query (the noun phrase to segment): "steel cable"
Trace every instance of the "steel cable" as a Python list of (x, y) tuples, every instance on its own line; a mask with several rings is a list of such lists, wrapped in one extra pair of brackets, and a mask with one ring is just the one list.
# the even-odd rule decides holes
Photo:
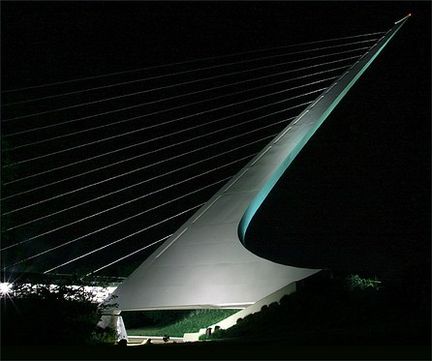
[(101, 267), (86, 274), (85, 277), (87, 277), (96, 273), (100, 271), (124, 260), (140, 252), (153, 246), (166, 240), (174, 234), (170, 234), (158, 240), (138, 249), (126, 255), (116, 259), (113, 261)]
[[(284, 65), (291, 63), (289, 62), (283, 62), (281, 63), (273, 64), (259, 67), (221, 74), (212, 76), (169, 85), (153, 88), (152, 91), (160, 90), (164, 90), (176, 87), (180, 85), (188, 85), (204, 81), (217, 79), (229, 76), (234, 75), (242, 74), (254, 71), (266, 69)], [(104, 115), (116, 113), (126, 110), (134, 109), (144, 106), (140, 103), (129, 106), (120, 108), (87, 116), (73, 119), (63, 122), (57, 123), (50, 126), (56, 126), (70, 123), (82, 120), (98, 117)], [(34, 113), (34, 114), (10, 118), (2, 120), (4, 122), (8, 122), (14, 120), (19, 120), (43, 114), (44, 113)], [(295, 69), (292, 70), (292, 72), (309, 69), (314, 67), (321, 66), (329, 63), (325, 63), (317, 65)], [(132, 82), (138, 81), (137, 79)]]
[[(32, 192), (43, 189), (56, 184), (83, 176), (127, 162), (166, 150), (182, 144), (185, 144), (195, 140), (219, 133), (223, 131), (243, 125), (277, 114), (291, 110), (312, 103), (310, 102), (306, 102), (277, 111), (269, 113), (263, 116), (257, 117), (241, 122), (209, 132), (177, 142), (149, 151), (124, 159), (99, 167), (90, 169), (90, 170), (66, 177), (56, 181), (45, 183), (42, 185), (4, 197), (2, 200), (6, 200)], [(227, 117), (219, 118), (201, 125), (204, 126), (222, 121), (233, 117), (232, 115)], [(190, 130), (198, 128), (198, 126), (183, 129), (169, 134), (172, 135), (177, 135)], [(151, 141), (159, 140), (164, 138), (167, 136), (164, 135), (152, 138)], [(140, 144), (146, 144), (146, 140)]]
[[(108, 76), (117, 75), (121, 75), (132, 72), (136, 72), (146, 70), (151, 70), (163, 67), (185, 64), (197, 61), (210, 60), (215, 59), (219, 59), (237, 55), (240, 55), (257, 52), (255, 49), (251, 51), (241, 52), (225, 55), (213, 57), (209, 57), (198, 59), (193, 59), (189, 61), (178, 62), (148, 67), (137, 69), (92, 76), (56, 82), (42, 84), (34, 86), (25, 87), (13, 89), (2, 91), (2, 93), (8, 93), (31, 89), (41, 88), (47, 86), (58, 85), (80, 81), (85, 80), (90, 80)], [(374, 32), (376, 33), (371, 33), (345, 37), (335, 38), (322, 40), (288, 45), (286, 46), (276, 47), (259, 50), (257, 51), (264, 51), (280, 49), (303, 45), (308, 45), (332, 41), (342, 40), (383, 34), (385, 32)], [(64, 94), (58, 95), (63, 96)]]
[[(7, 227), (6, 231), (11, 231), (22, 227), (27, 225), (71, 210), (84, 205), (107, 197), (118, 193), (138, 186), (160, 178), (165, 176), (171, 174), (175, 173), (202, 163), (243, 148), (270, 138), (276, 136), (276, 133), (259, 139), (217, 154), (203, 159), (195, 162), (190, 163), (184, 166), (176, 168), (162, 174), (158, 175), (119, 189), (85, 201), (74, 205), (69, 207), (64, 208), (58, 211), (54, 212), (48, 214), (25, 222), (8, 228)], [(12, 246), (8, 246), (1, 249), (0, 248), (0, 252), (6, 249), (14, 247)], [(294, 118), (290, 118), (286, 120), (288, 121)]]
[[(89, 161), (97, 159), (104, 156), (109, 155), (128, 149), (139, 146), (143, 142), (139, 142), (124, 147), (87, 158), (86, 158), (59, 166), (43, 171), (14, 180), (5, 183), (2, 185), (6, 185), (38, 176), (50, 173), (51, 172), (63, 169)], [(241, 115), (254, 111), (263, 109), (277, 104), (281, 104), (293, 100), (290, 98), (283, 100), (257, 107), (231, 115), (221, 118), (216, 119), (215, 121), (224, 120)], [(12, 197), (14, 195), (3, 198), (3, 199), (7, 199)], [(309, 95), (313, 93), (315, 92), (303, 94), (305, 95)]]
[[(89, 146), (121, 137), (142, 132), (149, 129), (148, 127), (144, 127), (126, 132), (120, 133), (114, 135), (89, 142), (83, 143), (64, 149), (48, 153), (34, 157), (15, 162), (14, 165), (22, 164), (37, 160), (42, 159), (56, 155), (61, 154), (74, 150), (83, 148)], [(321, 83), (327, 81), (335, 79), (335, 77), (327, 78), (293, 87), (247, 99), (239, 102), (232, 103), (214, 108), (212, 108), (212, 112), (230, 107), (237, 105), (242, 104), (261, 99), (275, 95), (281, 94), (292, 91), (298, 89), (307, 87)], [(205, 101), (210, 101), (222, 98), (231, 95), (236, 95), (246, 93), (251, 90), (243, 90), (229, 94), (222, 95), (217, 97), (209, 99)], [(257, 87), (258, 88), (273, 86), (274, 84)], [(162, 122), (156, 125), (161, 126)], [(195, 128), (200, 126), (198, 124)], [(148, 140), (152, 142), (152, 139)]]
[[(85, 106), (103, 103), (104, 102), (121, 99), (128, 97), (145, 94), (156, 90), (150, 89), (143, 90), (125, 94), (110, 97), (66, 106), (62, 107), (39, 112), (26, 115), (24, 116), (29, 117), (39, 115), (43, 115), (66, 110), (74, 109)], [(284, 65), (297, 63), (312, 60), (333, 56), (343, 54), (350, 53), (362, 50), (369, 49), (369, 47), (363, 47), (359, 48), (353, 49), (338, 52), (311, 57), (300, 59), (293, 60), (282, 64)], [(158, 100), (153, 102), (149, 102), (148, 104), (151, 104), (167, 100), (170, 100), (189, 95), (209, 90), (209, 89), (205, 89), (200, 91), (190, 93), (182, 94), (178, 96), (170, 97)], [(255, 61), (270, 58), (281, 57), (289, 54), (274, 55), (276, 56), (262, 58), (258, 59), (254, 59)], [(225, 87), (231, 84), (221, 86), (212, 88), (211, 89), (217, 89)], [(251, 61), (243, 61), (243, 63), (249, 62)]]
[[(263, 79), (267, 79), (273, 77), (289, 73), (292, 71), (284, 71), (250, 79), (235, 82), (188, 93), (183, 93), (178, 95), (160, 99), (145, 103), (148, 105), (153, 105), (165, 101), (181, 98), (187, 96), (199, 94), (205, 92), (223, 88), (230, 86), (242, 84)], [(19, 149), (30, 146), (44, 143), (50, 141), (60, 139), (74, 135), (81, 134), (90, 131), (125, 122), (121, 121), (119, 122), (114, 122), (107, 124), (89, 128), (48, 138), (12, 147), (4, 150), (9, 151)], [(333, 69), (309, 74), (288, 79), (270, 84), (265, 86), (275, 85), (284, 82), (288, 82), (317, 75), (331, 71), (338, 70), (343, 67), (339, 67)], [(259, 87), (254, 87), (246, 90), (249, 91), (261, 88)], [(354, 51), (364, 50), (369, 48), (359, 48)], [(229, 93), (222, 96), (228, 96), (236, 93)], [(203, 100), (199, 103), (205, 102), (210, 100)], [(16, 134), (16, 132), (8, 135), (9, 136)], [(211, 98), (211, 101), (218, 98)], [(194, 101), (193, 105), (198, 104)]]
[[(71, 191), (65, 192), (61, 195), (53, 196), (42, 201), (35, 202), (31, 205), (29, 205), (10, 211), (4, 213), (5, 215), (13, 213), (20, 210), (28, 208), (31, 206), (47, 202), (47, 201), (59, 198), (65, 195), (71, 194), (81, 190), (86, 189), (90, 187), (104, 183), (111, 180), (116, 179), (122, 176), (131, 174), (144, 169), (147, 169), (148, 167), (163, 163), (191, 153), (220, 143), (216, 142), (206, 146), (202, 147), (170, 157), (161, 161), (155, 162), (145, 166), (114, 176), (92, 184), (81, 187)], [(220, 142), (225, 142), (234, 139), (237, 137), (262, 129), (259, 128), (250, 132), (246, 132), (240, 135), (233, 137), (227, 138)], [(322, 88), (309, 93), (316, 93), (325, 90), (325, 88)], [(271, 126), (275, 124), (270, 124)]]

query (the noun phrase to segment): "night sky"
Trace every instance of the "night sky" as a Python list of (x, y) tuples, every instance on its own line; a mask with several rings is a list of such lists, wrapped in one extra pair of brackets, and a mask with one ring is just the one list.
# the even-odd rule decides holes
[(409, 7), (415, 15), (371, 66), (301, 152), (258, 212), (248, 234), (248, 243), (257, 253), (291, 265), (327, 268), (392, 278), (430, 277), (430, 30), (430, 20), (425, 5), (424, 12)]
[[(247, 235), (247, 246), (257, 253), (286, 264), (321, 268), (347, 269), (385, 276), (398, 276), (406, 272), (429, 273), (430, 255), (430, 4), (426, 2), (327, 3), (171, 2), (158, 3), (144, 2), (121, 3), (111, 2), (78, 3), (58, 2), (2, 2), (2, 90), (148, 66), (322, 39), (388, 30), (395, 21), (412, 12), (413, 16), (398, 33), (335, 110), (302, 151), (261, 207), (252, 222)], [(44, 267), (28, 265), (28, 270), (40, 272), (62, 259), (67, 259), (141, 228), (135, 219), (120, 229), (102, 234), (97, 238), (44, 258)], [(67, 240), (133, 214), (148, 206), (192, 190), (192, 183), (111, 216), (72, 228), (60, 236)], [(84, 153), (78, 149), (74, 152), (15, 169), (13, 174), (2, 172), (2, 178), (24, 176), (79, 159)], [(26, 108), (2, 109), (2, 119), (93, 100), (85, 93), (74, 99), (49, 100)], [(36, 118), (16, 125), (2, 124), (2, 134), (26, 129), (28, 125), (41, 126), (82, 116), (81, 109)], [(143, 240), (137, 239), (127, 245), (112, 248), (111, 254), (83, 260), (79, 265), (84, 271), (106, 263), (139, 247)], [(187, 173), (157, 183), (162, 186), (258, 151), (269, 141), (264, 141), (206, 167), (199, 166)], [(207, 189), (202, 195), (158, 211), (156, 219), (169, 216), (208, 199), (221, 185)], [(60, 91), (80, 89), (77, 84), (2, 96), (2, 102), (18, 101), (29, 96), (44, 96)], [(33, 149), (11, 154), (12, 161), (44, 154), (69, 145), (63, 139)], [(26, 256), (59, 242), (59, 234), (55, 234), (29, 248), (8, 254), (8, 261)], [(117, 268), (110, 268), (106, 273), (125, 275), (139, 265), (152, 249), (130, 258)], [(99, 187), (73, 196), (64, 203), (53, 204), (50, 211), (107, 192), (112, 188)], [(2, 196), (71, 175), (65, 171), (25, 183), (26, 188), (2, 188)], [(94, 155), (112, 148), (142, 140), (141, 135), (133, 135), (122, 143), (116, 140), (89, 148), (85, 154)], [(195, 184), (197, 188), (233, 175), (243, 163), (238, 163), (215, 176), (210, 174)], [(15, 243), (30, 235), (53, 228), (50, 222), (24, 229), (5, 242)], [(176, 230), (191, 214), (166, 227), (159, 227), (146, 236), (149, 241)], [(46, 191), (3, 204), (3, 211), (46, 197)], [(90, 180), (95, 181), (147, 164), (141, 161), (93, 176)], [(12, 225), (46, 214), (48, 209), (39, 209), (7, 219)], [(52, 193), (63, 192), (88, 183), (88, 177), (60, 184)], [(76, 166), (74, 172), (90, 171), (97, 166), (106, 165), (120, 158), (110, 157), (99, 163)], [(82, 208), (61, 217), (71, 220), (93, 213), (95, 208)], [(10, 146), (35, 141), (34, 134), (15, 138)], [(180, 151), (173, 149), (168, 152), (146, 158), (146, 163), (176, 154)], [(37, 132), (42, 137), (58, 136), (56, 127)], [(138, 175), (117, 182), (116, 187), (126, 186), (140, 179)], [(175, 162), (175, 166), (187, 165), (201, 158), (192, 156)], [(98, 205), (102, 209), (125, 200), (119, 197)], [(133, 130), (134, 124), (116, 127), (113, 133)], [(161, 121), (186, 114), (179, 111), (154, 120)], [(104, 104), (90, 107), (94, 113), (111, 109)], [(117, 95), (112, 89), (97, 93), (99, 98)], [(186, 122), (169, 129), (177, 131), (194, 124)], [(83, 82), (88, 87), (104, 84), (101, 80)], [(92, 134), (75, 138), (76, 142), (94, 139)], [(205, 156), (215, 155), (223, 149), (205, 150)], [(149, 136), (160, 136), (166, 129), (152, 130)], [(74, 265), (61, 271), (69, 274), (77, 270)], [(153, 177), (158, 171), (149, 170), (143, 177)], [(101, 120), (93, 119), (88, 126), (103, 124)], [(273, 135), (274, 130), (268, 129), (260, 137)], [(168, 91), (157, 95), (165, 97), (177, 94)], [(202, 147), (210, 141), (205, 139), (196, 144)], [(244, 142), (257, 140), (256, 135), (251, 135)], [(76, 132), (82, 129), (74, 125), (68, 129)], [(163, 74), (161, 69), (144, 75)], [(190, 69), (184, 65), (169, 71)], [(133, 79), (133, 74), (115, 80)], [(139, 90), (138, 86), (131, 86), (128, 91)], [(130, 151), (122, 157), (137, 155)], [(117, 106), (130, 104), (122, 100)], [(144, 147), (142, 153), (153, 149)], [(239, 128), (239, 134), (248, 128)], [(139, 114), (129, 111), (128, 116)], [(147, 187), (142, 192), (153, 191)], [(133, 192), (128, 197), (139, 195)]]

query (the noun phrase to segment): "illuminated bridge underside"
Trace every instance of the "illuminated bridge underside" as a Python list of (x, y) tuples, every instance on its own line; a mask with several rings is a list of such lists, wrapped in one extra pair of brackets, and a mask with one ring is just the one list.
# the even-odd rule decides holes
[(252, 304), (284, 286), (312, 275), (319, 270), (299, 268), (277, 264), (257, 256), (246, 249), (243, 243), (246, 230), (253, 216), (272, 188), (299, 152), (347, 92), (406, 21), (407, 17), (400, 21), (375, 44), (360, 60), (325, 91), (223, 187), (143, 263), (117, 288), (116, 293), (119, 310), (173, 309), (190, 308), (230, 307), (240, 307)]

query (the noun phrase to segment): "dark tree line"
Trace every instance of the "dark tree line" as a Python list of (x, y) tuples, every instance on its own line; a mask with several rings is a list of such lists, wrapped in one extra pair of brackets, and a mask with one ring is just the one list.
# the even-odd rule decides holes
[(103, 329), (98, 326), (101, 315), (108, 306), (100, 304), (96, 300), (94, 292), (87, 290), (82, 286), (58, 285), (42, 285), (18, 284), (12, 286), (12, 289), (1, 297), (1, 345), (84, 345), (110, 343), (114, 343), (116, 334), (115, 330), (107, 328)]

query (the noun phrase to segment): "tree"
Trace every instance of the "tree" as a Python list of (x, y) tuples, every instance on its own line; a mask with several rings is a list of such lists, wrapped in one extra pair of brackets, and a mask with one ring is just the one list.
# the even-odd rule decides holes
[(82, 285), (77, 285), (15, 284), (8, 294), (1, 296), (1, 340), (3, 345), (12, 344), (50, 345), (115, 343), (116, 330), (108, 328), (103, 329), (97, 326), (102, 314), (107, 307), (113, 307), (111, 303), (101, 304), (97, 302), (94, 292), (87, 289)]

